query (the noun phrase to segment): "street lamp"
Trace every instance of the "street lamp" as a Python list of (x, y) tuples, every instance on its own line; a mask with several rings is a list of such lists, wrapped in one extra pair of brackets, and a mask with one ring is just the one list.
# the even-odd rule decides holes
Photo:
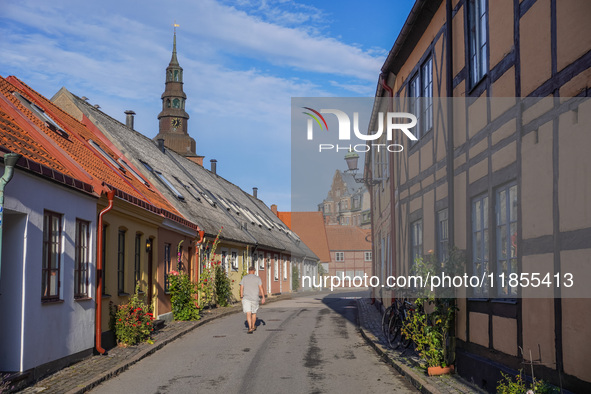
[(374, 178), (376, 179), (370, 177), (366, 178), (359, 178), (355, 176), (358, 170), (358, 163), (359, 155), (351, 149), (345, 156), (345, 160), (349, 169), (344, 172), (353, 175), (354, 180), (358, 183), (364, 183), (372, 185), (378, 184), (384, 179), (380, 178)]

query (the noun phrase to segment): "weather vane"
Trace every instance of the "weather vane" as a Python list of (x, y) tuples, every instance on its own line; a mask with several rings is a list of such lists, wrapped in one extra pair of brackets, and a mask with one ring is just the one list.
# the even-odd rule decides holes
[(174, 34), (176, 34), (176, 28), (179, 27), (180, 27), (180, 25), (176, 23), (176, 19), (173, 24), (174, 30)]

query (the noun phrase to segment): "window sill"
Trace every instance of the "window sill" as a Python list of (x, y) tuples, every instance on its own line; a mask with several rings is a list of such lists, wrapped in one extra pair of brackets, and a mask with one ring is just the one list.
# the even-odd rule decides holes
[(495, 298), (490, 301), (496, 303), (509, 304), (517, 304), (518, 302), (516, 298)]
[(81, 296), (79, 297), (74, 297), (74, 300), (78, 302), (79, 301), (87, 301), (92, 300), (92, 297), (85, 296)]
[(101, 298), (110, 298), (113, 297), (109, 294), (102, 294)]
[(129, 297), (130, 295), (129, 293), (121, 292), (119, 292), (118, 295), (120, 297)]
[(41, 302), (44, 305), (56, 304), (60, 304), (64, 303), (64, 300), (60, 299), (42, 299)]

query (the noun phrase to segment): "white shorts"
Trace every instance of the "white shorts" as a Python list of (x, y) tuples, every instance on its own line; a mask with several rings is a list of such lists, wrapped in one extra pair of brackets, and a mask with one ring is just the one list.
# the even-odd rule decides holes
[(250, 313), (256, 314), (258, 310), (259, 306), (259, 302), (257, 301), (253, 301), (245, 299), (242, 299), (243, 311), (245, 313), (252, 312)]

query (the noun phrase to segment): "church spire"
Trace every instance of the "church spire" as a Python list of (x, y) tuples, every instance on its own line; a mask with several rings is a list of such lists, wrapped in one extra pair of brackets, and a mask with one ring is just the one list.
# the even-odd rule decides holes
[(183, 70), (180, 66), (177, 58), (176, 43), (176, 29), (179, 25), (175, 23), (174, 28), (172, 58), (166, 70), (165, 89), (161, 97), (162, 101), (162, 110), (158, 116), (159, 122), (159, 133), (153, 140), (163, 139), (166, 147), (184, 156), (195, 156), (196, 148), (195, 140), (188, 135), (187, 126), (189, 116), (185, 110), (186, 95), (183, 90)]
[(171, 61), (170, 60), (169, 66), (179, 66), (176, 49), (176, 27), (179, 27), (179, 25), (175, 22), (173, 26), (174, 26), (173, 45), (173, 49)]

